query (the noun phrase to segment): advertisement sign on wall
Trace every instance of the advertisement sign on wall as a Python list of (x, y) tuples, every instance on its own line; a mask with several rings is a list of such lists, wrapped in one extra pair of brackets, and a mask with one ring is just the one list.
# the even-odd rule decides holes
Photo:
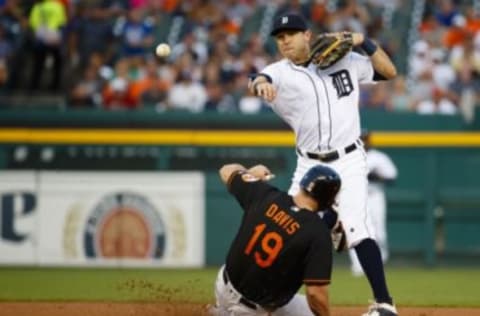
[[(36, 205), (34, 209), (36, 214), (35, 224), (30, 227), (35, 237), (35, 249), (22, 248), (21, 253), (29, 253), (35, 259), (31, 262), (45, 265), (71, 265), (176, 266), (196, 267), (204, 265), (204, 174), (192, 172), (41, 172), (36, 174), (38, 181), (35, 190), (31, 190), (32, 195), (36, 197)], [(0, 263), (8, 262), (0, 253)], [(0, 247), (4, 246), (5, 241), (1, 239)]]

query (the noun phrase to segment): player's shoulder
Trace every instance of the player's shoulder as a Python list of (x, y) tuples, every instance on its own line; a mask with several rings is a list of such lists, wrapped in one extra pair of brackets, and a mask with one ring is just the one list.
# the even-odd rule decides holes
[(284, 69), (288, 68), (291, 63), (288, 59), (284, 58), (277, 61), (273, 62), (266, 66), (266, 70), (267, 68), (276, 69)]
[(345, 57), (350, 61), (363, 61), (368, 60), (370, 59), (366, 56), (354, 51), (350, 51)]

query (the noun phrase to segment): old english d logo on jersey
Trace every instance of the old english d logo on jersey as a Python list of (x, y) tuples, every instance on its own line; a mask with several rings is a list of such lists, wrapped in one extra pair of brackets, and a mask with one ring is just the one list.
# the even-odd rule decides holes
[(333, 85), (336, 89), (338, 98), (339, 98), (350, 95), (351, 93), (354, 89), (349, 73), (347, 70), (341, 70), (339, 71), (331, 74), (328, 76), (332, 77), (332, 81)]

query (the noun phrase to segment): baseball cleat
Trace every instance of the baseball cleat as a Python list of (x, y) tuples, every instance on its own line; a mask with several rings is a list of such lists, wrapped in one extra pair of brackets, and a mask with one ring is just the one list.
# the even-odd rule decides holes
[(392, 305), (387, 303), (379, 303), (373, 302), (369, 307), (368, 311), (361, 316), (398, 316), (397, 310), (396, 310), (395, 306)]

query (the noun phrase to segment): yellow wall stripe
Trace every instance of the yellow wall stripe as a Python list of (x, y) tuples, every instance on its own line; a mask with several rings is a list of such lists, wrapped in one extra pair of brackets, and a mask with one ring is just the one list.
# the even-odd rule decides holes
[[(222, 130), (182, 130), (128, 129), (66, 129), (62, 128), (54, 129), (16, 128), (0, 128), (0, 143), (53, 144), (101, 144), (124, 145), (188, 145), (211, 146), (261, 146), (294, 147), (294, 134), (289, 131), (266, 131), (254, 130), (244, 131)], [(372, 143), (376, 146), (385, 147), (480, 147), (480, 132), (372, 132)]]

